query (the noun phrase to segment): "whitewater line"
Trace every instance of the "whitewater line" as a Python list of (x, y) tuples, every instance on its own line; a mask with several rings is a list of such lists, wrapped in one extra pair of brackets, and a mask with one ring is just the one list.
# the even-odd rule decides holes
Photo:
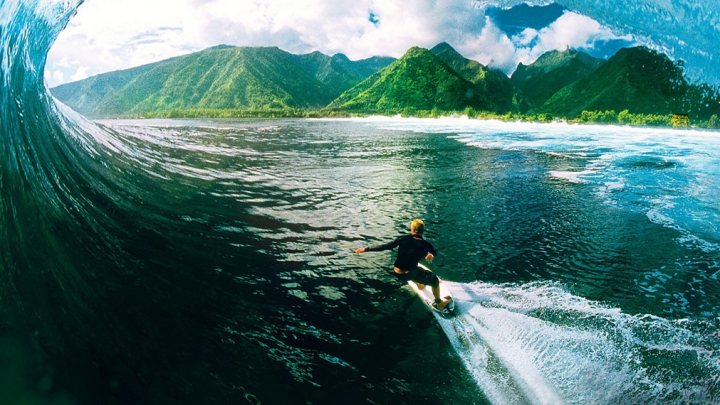
[(472, 302), (466, 291), (459, 284), (448, 283), (456, 299), (456, 316), (449, 320), (435, 313), (437, 319), (466, 368), (488, 400), (494, 405), (517, 404), (540, 405), (557, 405), (567, 403), (553, 386), (547, 382), (539, 371), (529, 362), (503, 356), (502, 353), (510, 350), (517, 351), (523, 349), (517, 347), (509, 348), (507, 342), (503, 342), (481, 321), (485, 316), (498, 317), (504, 316), (496, 309), (484, 309), (486, 314), (477, 313), (478, 306), (471, 306)]

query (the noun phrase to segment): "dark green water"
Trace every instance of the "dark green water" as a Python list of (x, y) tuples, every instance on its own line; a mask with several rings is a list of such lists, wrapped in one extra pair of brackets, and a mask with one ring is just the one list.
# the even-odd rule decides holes
[[(703, 294), (681, 302), (666, 297), (686, 293), (697, 281), (696, 269), (714, 262), (716, 255), (676, 243), (678, 231), (653, 223), (646, 216), (606, 204), (586, 186), (549, 176), (548, 172), (584, 163), (551, 154), (470, 147), (447, 134), (385, 129), (372, 121), (245, 120), (241, 121), (109, 121), (97, 130), (96, 141), (106, 145), (88, 164), (101, 167), (89, 188), (106, 191), (89, 222), (108, 232), (103, 240), (83, 231), (83, 224), (62, 217), (46, 236), (48, 244), (71, 251), (65, 264), (43, 259), (52, 271), (35, 275), (32, 287), (17, 293), (34, 338), (9, 340), (0, 349), (7, 360), (20, 350), (10, 369), (25, 370), (19, 378), (40, 401), (83, 403), (421, 404), (502, 402), (472, 373), (473, 366), (499, 375), (475, 347), (458, 348), (427, 309), (391, 274), (392, 253), (352, 254), (357, 247), (380, 242), (405, 232), (411, 219), (423, 218), (428, 226), (427, 236), (440, 252), (432, 268), (471, 297), (458, 299), (467, 316), (483, 324), (477, 328), (502, 366), (520, 371), (507, 377), (530, 393), (519, 402), (611, 403), (704, 401), (718, 398), (716, 318), (703, 314), (716, 310), (717, 283), (703, 280)], [(596, 384), (590, 370), (603, 373), (618, 391), (599, 397), (608, 382)], [(611, 364), (633, 358), (638, 366), (616, 369)], [(542, 384), (522, 374), (542, 375)], [(659, 280), (646, 288), (651, 273)]]

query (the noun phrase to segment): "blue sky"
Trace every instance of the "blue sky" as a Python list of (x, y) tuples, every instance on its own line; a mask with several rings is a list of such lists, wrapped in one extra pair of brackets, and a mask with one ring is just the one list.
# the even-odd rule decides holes
[(514, 36), (519, 34), (527, 28), (539, 30), (548, 26), (562, 16), (567, 11), (566, 7), (553, 3), (546, 6), (533, 6), (526, 4), (520, 4), (511, 8), (507, 9), (496, 7), (491, 7), (487, 9), (486, 14), (501, 30), (510, 36)]
[(614, 32), (589, 17), (573, 12), (560, 5), (533, 6), (522, 4), (509, 8), (488, 7), (472, 0), (416, 0), (412, 2), (385, 0), (188, 0), (86, 0), (56, 42), (48, 56), (45, 76), (50, 87), (109, 71), (129, 68), (222, 44), (242, 46), (277, 46), (289, 52), (301, 54), (317, 50), (326, 54), (344, 53), (354, 60), (380, 55), (399, 57), (411, 46), (431, 47), (445, 40), (465, 56), (510, 74), (520, 62), (528, 64), (547, 51), (574, 48), (602, 57), (609, 57), (621, 47), (638, 44), (632, 36)]
[[(528, 28), (539, 31), (548, 27), (564, 15), (568, 10), (560, 5), (553, 3), (546, 6), (533, 6), (526, 4), (520, 4), (508, 9), (493, 7), (487, 9), (486, 14), (495, 25), (509, 37), (516, 37)], [(608, 58), (613, 55), (621, 48), (638, 45), (630, 36), (615, 38), (610, 36), (601, 38), (596, 38), (583, 46), (574, 47), (595, 57)]]

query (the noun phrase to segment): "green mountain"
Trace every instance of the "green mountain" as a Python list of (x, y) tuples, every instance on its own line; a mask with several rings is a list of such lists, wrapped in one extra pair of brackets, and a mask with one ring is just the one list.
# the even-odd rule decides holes
[(466, 80), (476, 85), (476, 88), (486, 95), (486, 99), (492, 106), (490, 109), (494, 111), (511, 111), (515, 109), (515, 105), (517, 101), (517, 92), (510, 80), (505, 74), (489, 69), (478, 62), (466, 58), (459, 53), (451, 46), (444, 41), (429, 51), (435, 55)]
[(90, 77), (86, 79), (61, 85), (51, 89), (51, 94), (56, 98), (74, 110), (89, 117), (102, 116), (103, 104), (131, 82), (137, 77), (143, 75), (156, 68), (160, 68), (167, 63), (172, 63), (173, 59), (159, 62), (125, 70), (112, 72)]
[(78, 112), (91, 117), (107, 117), (177, 110), (202, 109), (256, 109), (319, 108), (325, 106), (340, 94), (339, 88), (349, 88), (376, 71), (374, 67), (391, 62), (385, 58), (372, 58), (355, 64), (341, 56), (330, 58), (318, 53), (302, 56), (293, 55), (274, 47), (241, 47), (219, 46), (199, 52), (131, 69), (103, 74), (81, 81), (58, 86), (51, 90), (55, 97)]
[(692, 119), (708, 120), (714, 115), (720, 115), (720, 92), (706, 85), (689, 84), (684, 77), (682, 63), (674, 63), (666, 56), (643, 47), (623, 49), (606, 62), (577, 51), (549, 52), (529, 66), (520, 65), (511, 78), (464, 57), (445, 42), (430, 50), (413, 47), (401, 58), (371, 58), (352, 62), (344, 55), (327, 56), (317, 52), (304, 55), (294, 55), (273, 47), (243, 47), (217, 46), (200, 52), (130, 69), (103, 74), (50, 89), (56, 98), (80, 113), (93, 118), (125, 116), (199, 116), (240, 116), (258, 114), (276, 115), (353, 113), (430, 115), (453, 111), (466, 111), (470, 115), (482, 112), (501, 114), (526, 112), (532, 116), (578, 118), (585, 111), (628, 111), (629, 114), (664, 115), (675, 113), (689, 114)]
[(620, 50), (604, 64), (592, 73), (561, 89), (536, 111), (571, 118), (580, 116), (583, 110), (591, 111), (626, 110), (635, 114), (667, 114), (685, 112), (686, 104), (698, 103), (698, 100), (687, 100), (692, 88), (684, 78), (682, 68), (674, 63), (665, 55), (644, 47), (634, 47)]
[(396, 113), (405, 111), (420, 110), (459, 111), (469, 107), (479, 110), (500, 111), (501, 106), (496, 105), (494, 95), (488, 93), (484, 87), (468, 81), (426, 48), (413, 47), (402, 57), (343, 94), (329, 105), (328, 109), (370, 113)]
[(396, 59), (389, 57), (374, 57), (356, 61), (351, 61), (345, 54), (337, 54), (331, 57), (317, 51), (309, 54), (299, 55), (291, 55), (291, 57), (299, 66), (326, 86), (333, 95), (333, 99), (337, 97), (342, 93), (356, 85), (371, 75), (392, 63)]
[(343, 54), (336, 54), (332, 58), (348, 71), (359, 77), (366, 78), (378, 71), (386, 67), (397, 59), (397, 58), (377, 56), (352, 62), (348, 57)]
[(542, 55), (533, 63), (527, 66), (520, 63), (510, 79), (515, 86), (522, 91), (525, 100), (530, 108), (540, 107), (557, 92), (564, 87), (578, 80), (587, 76), (596, 70), (606, 62), (604, 59), (595, 58), (585, 53), (569, 49), (563, 52), (551, 51)]

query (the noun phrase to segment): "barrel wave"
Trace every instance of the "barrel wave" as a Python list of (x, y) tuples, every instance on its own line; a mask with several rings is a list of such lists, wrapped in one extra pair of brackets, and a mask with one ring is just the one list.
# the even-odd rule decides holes
[[(131, 164), (132, 156), (112, 146), (114, 134), (87, 121), (68, 110), (60, 111), (48, 93), (42, 79), (46, 55), (57, 34), (62, 30), (80, 2), (66, 1), (2, 1), (0, 5), (2, 52), (2, 80), (0, 84), (1, 141), (0, 172), (0, 297), (2, 304), (2, 337), (0, 351), (2, 358), (0, 403), (68, 403), (102, 403), (106, 392), (114, 391), (116, 400), (122, 403), (144, 396), (142, 384), (136, 384), (140, 370), (132, 366), (128, 346), (143, 340), (127, 339), (129, 334), (139, 338), (138, 331), (151, 335), (161, 330), (154, 316), (140, 317), (139, 297), (147, 292), (147, 285), (134, 290), (133, 284), (149, 281), (140, 275), (147, 262), (137, 260), (140, 250), (159, 249), (162, 244), (158, 231), (172, 225), (159, 211), (163, 207), (151, 206), (137, 197), (152, 190), (131, 174), (126, 176), (123, 168)], [(152, 351), (162, 352), (158, 344), (148, 343), (133, 355), (149, 356)], [(152, 295), (143, 298), (148, 306), (154, 305)], [(142, 245), (132, 243), (142, 237)], [(172, 308), (166, 315), (173, 318)]]
[[(379, 118), (355, 120), (165, 120), (88, 121), (52, 98), (43, 82), (44, 61), (51, 44), (82, 2), (78, 0), (0, 0), (0, 316), (0, 404), (336, 404), (403, 403), (522, 404), (717, 403), (720, 399), (720, 306), (720, 238), (717, 228), (716, 135), (709, 132), (498, 123), (463, 119), (423, 120)], [(429, 237), (440, 252), (432, 268), (451, 285), (459, 310), (457, 319), (435, 318), (392, 273), (390, 252), (354, 256), (354, 249), (401, 235), (415, 216), (427, 220)]]
[(90, 135), (80, 123), (60, 113), (45, 88), (42, 78), (45, 56), (56, 35), (64, 26), (77, 4), (53, 2), (31, 2), (2, 2), (2, 74), (0, 106), (2, 127), (1, 190), (0, 244), (2, 251), (2, 298), (5, 324), (30, 330), (42, 327), (47, 315), (56, 304), (67, 305), (66, 296), (88, 281), (82, 272), (73, 269), (97, 268), (101, 250), (113, 251), (111, 231), (106, 223), (100, 224), (103, 208), (111, 198), (96, 179), (103, 178)]
[[(163, 169), (145, 170), (152, 162), (147, 155), (170, 148), (149, 148), (141, 133), (119, 132), (87, 120), (53, 101), (42, 80), (47, 51), (82, 1), (0, 1), (0, 34), (2, 42), (0, 96), (1, 131), (0, 184), (0, 301), (2, 308), (0, 343), (0, 403), (209, 403), (247, 396), (239, 387), (218, 379), (231, 365), (209, 359), (216, 369), (197, 366), (197, 351), (212, 351), (212, 344), (219, 344), (219, 319), (245, 310), (231, 297), (248, 293), (221, 286), (229, 280), (218, 271), (232, 259), (217, 250), (211, 264), (200, 253), (204, 244), (191, 241), (207, 232), (206, 222), (191, 220), (192, 210), (177, 212), (177, 207), (188, 203), (192, 179), (181, 185), (163, 176)], [(251, 277), (253, 267), (262, 262), (253, 251), (246, 255), (243, 276)], [(232, 240), (235, 246), (251, 246), (242, 234)], [(211, 216), (212, 208), (202, 213)], [(212, 312), (209, 308), (227, 308)]]

